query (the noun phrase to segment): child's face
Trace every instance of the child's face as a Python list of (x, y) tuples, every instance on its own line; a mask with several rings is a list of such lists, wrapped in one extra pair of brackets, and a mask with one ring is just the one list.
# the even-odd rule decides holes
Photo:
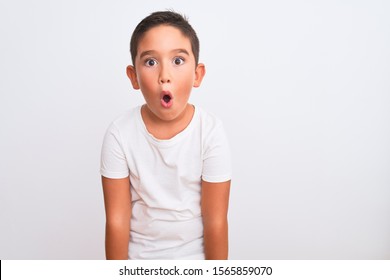
[(180, 30), (174, 27), (165, 25), (161, 25), (151, 29), (145, 33), (138, 46), (137, 55), (135, 59), (134, 66), (128, 66), (127, 73), (135, 89), (141, 89), (148, 108), (155, 116), (164, 121), (171, 121), (176, 119), (183, 114), (186, 109), (192, 88), (199, 86), (205, 73), (205, 69), (203, 64), (196, 65), (194, 56), (192, 50), (190, 40), (182, 34)]

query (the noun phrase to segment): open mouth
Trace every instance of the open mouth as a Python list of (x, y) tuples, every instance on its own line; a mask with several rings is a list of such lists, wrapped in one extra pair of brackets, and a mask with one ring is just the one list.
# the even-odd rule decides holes
[(168, 91), (163, 91), (161, 94), (161, 102), (162, 106), (166, 108), (170, 108), (172, 106), (173, 102), (172, 103), (173, 98), (172, 94)]
[(170, 95), (166, 94), (163, 96), (163, 99), (165, 103), (169, 103), (171, 99), (172, 99)]

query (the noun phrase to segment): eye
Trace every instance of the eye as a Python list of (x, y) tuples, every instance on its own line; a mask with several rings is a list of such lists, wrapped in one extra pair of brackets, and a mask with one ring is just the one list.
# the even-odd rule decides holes
[(153, 67), (153, 66), (157, 65), (157, 61), (155, 59), (149, 58), (151, 59), (146, 59), (144, 64), (149, 67)]
[(184, 63), (184, 59), (180, 57), (176, 57), (175, 59), (174, 57), (173, 63), (176, 65), (182, 65)]

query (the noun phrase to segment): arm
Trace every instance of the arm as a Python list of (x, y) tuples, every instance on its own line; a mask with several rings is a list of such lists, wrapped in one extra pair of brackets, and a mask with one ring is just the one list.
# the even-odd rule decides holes
[(129, 177), (121, 179), (110, 179), (102, 176), (102, 180), (106, 217), (106, 237), (105, 241), (106, 257), (108, 259), (128, 259), (128, 250), (130, 231), (131, 207), (131, 197)]
[(202, 180), (201, 208), (202, 212), (204, 229), (204, 241), (205, 255), (206, 259), (228, 259), (228, 224), (227, 217), (230, 188), (230, 181), (219, 183), (211, 183)]

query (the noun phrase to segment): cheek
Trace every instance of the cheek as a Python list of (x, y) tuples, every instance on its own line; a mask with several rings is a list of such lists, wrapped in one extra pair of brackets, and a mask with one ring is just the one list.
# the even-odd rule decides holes
[(152, 73), (148, 73), (141, 72), (138, 76), (138, 80), (140, 87), (147, 90), (149, 88), (150, 88), (153, 83), (152, 82), (154, 78), (153, 74)]
[(178, 73), (179, 80), (182, 81), (180, 84), (181, 87), (184, 88), (192, 88), (195, 79), (195, 75), (194, 72), (189, 69), (187, 71), (183, 71)]

